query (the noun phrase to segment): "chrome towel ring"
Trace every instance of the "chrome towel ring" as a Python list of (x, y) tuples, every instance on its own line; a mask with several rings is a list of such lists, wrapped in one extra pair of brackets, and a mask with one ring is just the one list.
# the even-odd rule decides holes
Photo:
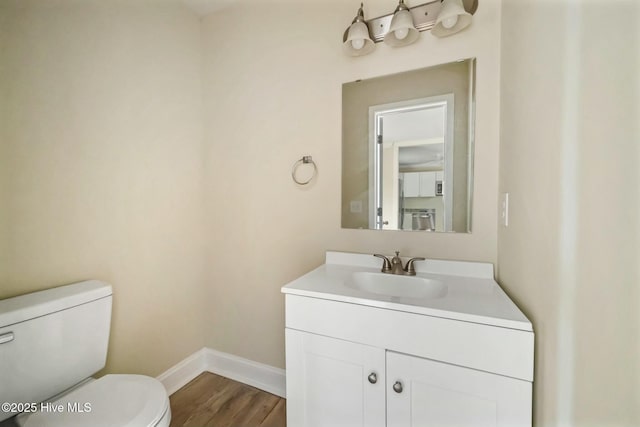
[[(296, 161), (293, 165), (291, 173), (292, 178), (295, 183), (301, 185), (306, 185), (310, 183), (314, 178), (317, 174), (317, 167), (315, 162), (313, 161), (312, 156), (303, 156), (302, 158)], [(313, 167), (313, 172), (310, 178), (305, 181), (301, 181), (296, 178), (296, 172), (298, 168), (304, 164), (311, 164)]]

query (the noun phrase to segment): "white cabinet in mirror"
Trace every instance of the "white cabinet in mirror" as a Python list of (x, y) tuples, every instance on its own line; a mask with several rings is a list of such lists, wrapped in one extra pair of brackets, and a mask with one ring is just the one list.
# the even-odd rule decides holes
[(343, 106), (342, 227), (348, 228), (453, 232), (470, 232), (473, 176), (473, 139), (475, 59), (470, 59), (383, 77), (361, 80), (343, 85)]

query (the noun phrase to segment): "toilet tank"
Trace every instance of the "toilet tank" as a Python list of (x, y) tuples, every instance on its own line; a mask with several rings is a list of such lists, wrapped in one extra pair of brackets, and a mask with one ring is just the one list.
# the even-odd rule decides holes
[[(105, 364), (109, 337), (112, 297), (111, 285), (95, 280), (91, 280), (10, 298), (0, 301), (0, 402), (21, 403), (39, 403), (75, 385), (103, 368)], [(0, 410), (0, 422), (16, 413), (6, 413)]]

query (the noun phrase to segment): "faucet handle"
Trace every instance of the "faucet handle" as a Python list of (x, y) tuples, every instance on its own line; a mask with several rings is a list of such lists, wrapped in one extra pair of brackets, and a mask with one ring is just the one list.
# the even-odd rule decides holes
[(395, 255), (391, 260), (392, 269), (394, 264), (399, 264), (401, 268), (402, 266), (402, 260), (399, 255), (400, 253), (399, 251), (395, 251)]
[(416, 258), (411, 258), (407, 263), (405, 267), (405, 271), (407, 275), (416, 275), (416, 272), (414, 266), (414, 261), (423, 261), (426, 259), (422, 257), (414, 257)]
[(373, 254), (374, 257), (382, 258), (383, 260), (382, 272), (384, 273), (386, 272), (390, 272), (392, 268), (391, 267), (391, 263), (389, 259), (385, 256), (380, 254)]

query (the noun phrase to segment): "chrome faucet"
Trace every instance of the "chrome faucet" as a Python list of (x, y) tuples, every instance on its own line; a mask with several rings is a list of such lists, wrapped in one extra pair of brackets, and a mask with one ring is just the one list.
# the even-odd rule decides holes
[(422, 257), (417, 257), (409, 259), (406, 264), (403, 268), (402, 260), (399, 256), (399, 251), (395, 251), (395, 255), (390, 261), (388, 257), (380, 254), (374, 254), (375, 257), (383, 258), (383, 265), (381, 271), (383, 273), (393, 274), (400, 275), (408, 275), (412, 276), (417, 275), (414, 266), (414, 262), (424, 260), (426, 259)]

